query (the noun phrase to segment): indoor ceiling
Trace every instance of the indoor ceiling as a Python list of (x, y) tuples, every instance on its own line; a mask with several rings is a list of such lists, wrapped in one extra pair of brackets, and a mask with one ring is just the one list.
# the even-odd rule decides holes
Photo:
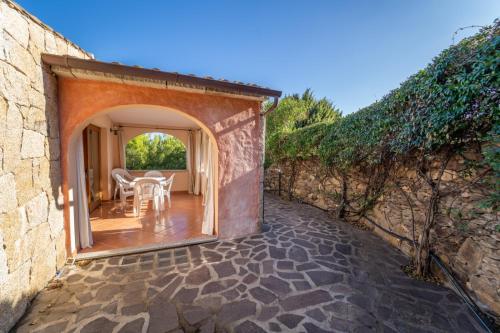
[(107, 113), (113, 123), (130, 124), (152, 125), (164, 127), (196, 128), (200, 127), (193, 121), (187, 117), (177, 112), (167, 110), (163, 108), (147, 106), (125, 106), (113, 110)]

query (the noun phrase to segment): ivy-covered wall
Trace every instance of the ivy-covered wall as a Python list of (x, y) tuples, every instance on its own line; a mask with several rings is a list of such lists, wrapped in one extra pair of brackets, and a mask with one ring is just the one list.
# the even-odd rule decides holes
[(430, 272), (430, 252), (437, 252), (455, 273), (484, 309), (498, 318), (500, 311), (499, 285), (500, 267), (500, 93), (500, 22), (496, 21), (476, 34), (443, 51), (425, 68), (409, 78), (398, 88), (371, 105), (347, 116), (306, 119), (317, 112), (304, 112), (299, 108), (291, 108), (288, 100), (269, 116), (266, 147), (267, 189), (276, 189), (277, 169), (283, 170), (282, 190), (289, 198), (293, 197), (334, 212), (337, 217), (363, 225), (376, 223), (386, 230), (383, 234), (380, 228), (373, 229), (412, 256), (415, 276), (427, 276)]
[[(498, 214), (488, 209), (480, 209), (477, 204), (484, 198), (485, 187), (479, 183), (471, 184), (459, 174), (466, 162), (461, 156), (455, 155), (450, 161), (444, 173), (441, 188), (443, 195), (440, 201), (435, 225), (431, 233), (432, 249), (455, 274), (458, 279), (484, 311), (499, 319), (500, 309), (499, 281), (500, 271), (499, 259), (500, 249), (496, 227), (499, 223)], [(368, 228), (407, 254), (412, 255), (414, 250), (411, 243), (395, 237), (370, 223), (367, 218), (389, 231), (409, 239), (417, 238), (421, 234), (428, 200), (431, 190), (415, 173), (410, 165), (394, 171), (397, 175), (392, 183), (387, 185), (377, 201), (366, 213), (366, 219), (354, 212), (361, 210), (361, 202), (357, 198), (362, 198), (370, 182), (369, 173), (361, 169), (354, 169), (346, 175), (346, 196), (350, 206), (346, 211), (344, 219), (363, 228)], [(335, 216), (339, 208), (342, 189), (342, 181), (331, 173), (315, 157), (301, 161), (284, 161), (274, 164), (266, 170), (265, 189), (277, 193), (279, 176), (277, 169), (281, 170), (281, 194), (285, 199), (290, 197), (329, 211)], [(469, 157), (481, 158), (478, 154), (471, 151)], [(438, 166), (440, 157), (436, 157), (434, 165)]]

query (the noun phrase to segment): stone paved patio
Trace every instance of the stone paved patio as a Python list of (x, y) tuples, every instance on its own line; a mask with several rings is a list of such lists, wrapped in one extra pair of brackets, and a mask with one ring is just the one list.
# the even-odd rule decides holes
[(98, 260), (85, 267), (71, 267), (62, 279), (63, 285), (60, 289), (43, 291), (34, 301), (28, 312), (18, 324), (17, 332), (225, 332), (480, 332), (464, 304), (449, 289), (409, 279), (399, 268), (407, 258), (371, 233), (354, 229), (348, 224), (332, 221), (324, 212), (309, 206), (286, 202), (272, 196), (266, 196), (266, 221), (270, 226), (270, 231), (235, 240), (143, 254)]

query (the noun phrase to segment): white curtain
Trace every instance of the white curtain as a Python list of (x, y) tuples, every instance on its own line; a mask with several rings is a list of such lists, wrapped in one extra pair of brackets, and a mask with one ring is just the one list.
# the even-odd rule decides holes
[(76, 147), (76, 170), (77, 174), (76, 195), (75, 209), (77, 218), (79, 239), (79, 244), (81, 248), (85, 248), (92, 247), (93, 243), (91, 227), (89, 216), (86, 186), (85, 171), (84, 162), (83, 139), (82, 135), (80, 135), (77, 140)]
[(193, 159), (194, 157), (193, 136), (193, 131), (189, 131), (188, 133), (188, 137), (186, 151), (186, 167), (188, 175), (188, 193), (192, 194), (194, 191), (194, 173), (193, 169), (194, 167), (194, 163)]
[(207, 196), (206, 195), (208, 178), (209, 174), (208, 166), (209, 162), (209, 157), (211, 156), (210, 145), (210, 141), (209, 136), (202, 132), (201, 137), (201, 150), (200, 155), (201, 159), (200, 168), (200, 189), (203, 196), (203, 204), (205, 205), (206, 200)]
[(123, 140), (123, 133), (122, 128), (119, 128), (117, 132), (118, 132), (118, 142), (119, 158), (120, 168), (125, 169), (126, 165), (125, 160), (125, 146)]
[(194, 151), (193, 176), (194, 181), (193, 186), (193, 194), (198, 195), (204, 192), (201, 192), (202, 160), (203, 162), (202, 153), (202, 135), (201, 130), (194, 131), (194, 143), (193, 147)]
[(203, 146), (204, 168), (203, 167), (204, 180), (203, 185), (204, 184), (203, 198), (204, 206), (204, 212), (202, 228), (202, 234), (213, 235), (214, 231), (214, 215), (215, 211), (214, 204), (214, 186), (215, 176), (214, 163), (212, 149), (212, 143), (210, 139), (203, 133), (203, 138), (205, 142)]

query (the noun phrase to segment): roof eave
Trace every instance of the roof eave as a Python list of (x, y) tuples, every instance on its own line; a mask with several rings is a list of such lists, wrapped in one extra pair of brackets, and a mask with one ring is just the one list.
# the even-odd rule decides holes
[(264, 99), (268, 97), (280, 97), (282, 93), (279, 91), (261, 87), (199, 77), (144, 68), (77, 58), (66, 55), (62, 56), (50, 54), (42, 54), (42, 58), (43, 62), (51, 66), (52, 71), (58, 75), (82, 78), (118, 81), (125, 83), (132, 81), (139, 81), (144, 85), (174, 89), (191, 90), (198, 92), (235, 95), (260, 99)]

